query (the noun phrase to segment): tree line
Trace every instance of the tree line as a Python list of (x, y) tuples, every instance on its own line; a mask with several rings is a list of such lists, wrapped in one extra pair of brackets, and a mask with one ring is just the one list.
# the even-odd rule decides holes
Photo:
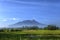
[(60, 30), (60, 28), (55, 25), (47, 25), (49, 26), (42, 28), (37, 27), (39, 26), (33, 26), (27, 27), (29, 26), (24, 26), (21, 28), (8, 28), (0, 29), (0, 32), (12, 32), (16, 31), (14, 32), (18, 31), (27, 30)]

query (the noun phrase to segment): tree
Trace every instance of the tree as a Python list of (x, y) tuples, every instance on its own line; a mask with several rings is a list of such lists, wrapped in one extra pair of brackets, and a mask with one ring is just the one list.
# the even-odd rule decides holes
[(4, 30), (2, 29), (0, 29), (0, 32), (4, 32)]
[(30, 29), (37, 30), (40, 28), (37, 26), (33, 26), (31, 27), (30, 28)]
[(48, 26), (43, 29), (52, 30), (58, 30), (60, 28), (54, 25), (48, 25)]
[(38, 30), (40, 28), (37, 26), (25, 26), (24, 29), (31, 30)]

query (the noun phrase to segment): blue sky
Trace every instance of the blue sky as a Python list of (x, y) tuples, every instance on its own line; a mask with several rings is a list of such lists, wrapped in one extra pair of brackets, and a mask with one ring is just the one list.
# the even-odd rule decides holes
[(0, 0), (0, 27), (3, 26), (1, 27), (8, 25), (13, 24), (20, 21), (26, 20), (30, 20), (34, 19), (41, 23), (46, 24), (53, 24), (60, 25), (60, 1), (58, 0)]

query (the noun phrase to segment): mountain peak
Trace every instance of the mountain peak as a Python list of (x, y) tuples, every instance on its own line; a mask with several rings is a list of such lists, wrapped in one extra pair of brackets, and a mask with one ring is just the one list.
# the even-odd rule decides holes
[(9, 26), (16, 28), (14, 27), (17, 27), (28, 26), (40, 26), (45, 24), (40, 23), (35, 20), (23, 20), (25, 21), (18, 22), (12, 25)]
[(32, 22), (37, 20), (32, 19), (34, 20), (25, 20), (22, 22), (27, 21), (32, 21)]
[(33, 19), (32, 21), (37, 21)]

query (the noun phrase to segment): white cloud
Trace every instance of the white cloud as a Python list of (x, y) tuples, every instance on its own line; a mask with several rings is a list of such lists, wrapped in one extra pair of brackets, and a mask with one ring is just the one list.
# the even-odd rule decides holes
[(1, 22), (9, 21), (7, 19), (0, 19)]
[(9, 21), (7, 19), (3, 19), (2, 21)]
[(6, 18), (4, 19), (0, 19), (1, 22), (11, 21), (15, 21), (20, 19), (18, 18)]
[(18, 3), (29, 4), (34, 4), (32, 5), (36, 4), (40, 5), (40, 2), (29, 2), (23, 1), (19, 1), (13, 0), (15, 1), (10, 1), (13, 2)]
[(12, 18), (12, 20), (19, 20), (16, 18)]
[(15, 3), (13, 2), (18, 3), (29, 4), (39, 4), (40, 6), (40, 2), (30, 2), (22, 1), (18, 0), (20, 1), (14, 0), (0, 0), (1, 1), (7, 1), (11, 2)]

